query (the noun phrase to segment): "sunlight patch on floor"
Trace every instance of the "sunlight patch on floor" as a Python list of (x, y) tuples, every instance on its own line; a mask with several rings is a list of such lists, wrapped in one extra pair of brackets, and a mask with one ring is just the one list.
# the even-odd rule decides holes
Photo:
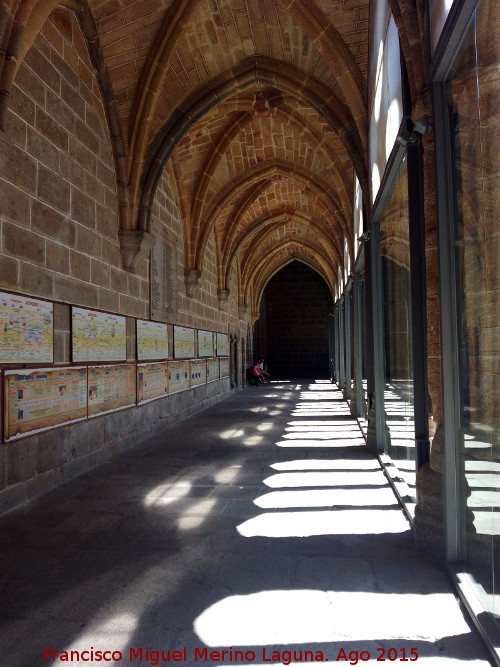
[(211, 512), (217, 501), (216, 499), (204, 499), (196, 503), (193, 503), (187, 511), (183, 512), (177, 521), (177, 526), (180, 530), (184, 530), (188, 531), (197, 528), (202, 525), (206, 518)]
[(214, 481), (220, 484), (227, 484), (233, 481), (240, 474), (242, 467), (241, 463), (235, 465), (227, 466), (219, 471), (214, 475)]
[[(443, 637), (470, 633), (469, 629), (452, 595), (439, 593), (425, 595), (413, 593), (380, 593), (362, 590), (332, 591), (296, 589), (292, 590), (269, 590), (243, 595), (229, 596), (211, 605), (194, 620), (194, 629), (199, 639), (208, 646), (251, 646), (284, 645), (296, 646), (309, 643), (323, 643), (339, 641), (369, 641), (399, 639), (436, 641)], [(414, 635), (418, 627), (418, 638)]]
[[(285, 431), (291, 435), (284, 437), (294, 437), (293, 433), (302, 433), (306, 432), (311, 434), (315, 434), (316, 437), (327, 437), (328, 433), (335, 437), (338, 428), (344, 431), (348, 431), (359, 434), (360, 432), (359, 426), (354, 422), (348, 422), (338, 420), (336, 423), (329, 425), (321, 425), (309, 426), (305, 424), (298, 426), (291, 426), (285, 427)], [(327, 434), (324, 436), (321, 434)]]
[(245, 435), (245, 430), (240, 428), (233, 428), (235, 429), (230, 429), (223, 431), (219, 432), (219, 437), (226, 439), (236, 438), (241, 437)]
[(278, 462), (270, 465), (270, 468), (281, 471), (303, 471), (326, 470), (363, 470), (367, 471), (371, 470), (380, 472), (381, 468), (377, 460), (373, 459), (365, 460), (361, 459), (343, 459), (334, 460), (326, 459), (301, 459), (289, 461)]
[(246, 446), (254, 446), (258, 445), (263, 441), (264, 437), (265, 436), (259, 435), (253, 435), (245, 438), (240, 442)]
[(292, 508), (350, 506), (368, 507), (376, 505), (397, 506), (397, 502), (391, 489), (382, 488), (377, 490), (321, 489), (275, 491), (260, 496), (253, 501), (256, 506), (266, 509), (279, 509)]
[(188, 495), (192, 487), (192, 483), (189, 481), (180, 481), (171, 483), (168, 482), (160, 484), (149, 491), (144, 498), (144, 503), (145, 507), (152, 507), (160, 505), (167, 505), (177, 501), (182, 498)]
[(237, 526), (238, 533), (244, 537), (254, 537), (258, 536), (274, 538), (291, 537), (307, 537), (315, 535), (356, 535), (401, 533), (409, 530), (409, 526), (399, 508), (394, 510), (390, 509), (380, 510), (347, 510), (297, 511), (265, 513), (250, 519)]
[(276, 442), (276, 446), (284, 448), (328, 448), (332, 449), (336, 448), (353, 447), (359, 447), (365, 445), (364, 440), (360, 437), (359, 439), (350, 437), (344, 439), (338, 438), (327, 440), (306, 439), (288, 440), (284, 440)]
[[(115, 652), (117, 658), (121, 650), (126, 655), (130, 640), (133, 636), (136, 629), (139, 624), (140, 614), (129, 612), (123, 612), (112, 615), (105, 619), (94, 620), (71, 645), (63, 649), (68, 652), (75, 651), (83, 652), (89, 650), (91, 646), (94, 651), (109, 651), (111, 654)], [(105, 664), (111, 666), (120, 664), (122, 660), (107, 660)], [(87, 664), (96, 664), (92, 661)], [(76, 664), (72, 660), (70, 664)]]
[(277, 473), (270, 476), (263, 480), (265, 485), (272, 488), (301, 487), (316, 487), (357, 486), (364, 485), (381, 487), (387, 485), (386, 479), (381, 471), (374, 475), (374, 471), (365, 472), (359, 471), (355, 476), (339, 471), (320, 472), (312, 471), (304, 471), (302, 472), (287, 472)]
[(317, 431), (303, 430), (285, 434), (281, 437), (288, 440), (300, 439), (305, 437), (307, 438), (319, 440), (330, 440), (340, 438), (362, 438), (361, 434), (358, 429), (354, 430), (355, 429), (350, 430), (339, 427), (338, 431)]

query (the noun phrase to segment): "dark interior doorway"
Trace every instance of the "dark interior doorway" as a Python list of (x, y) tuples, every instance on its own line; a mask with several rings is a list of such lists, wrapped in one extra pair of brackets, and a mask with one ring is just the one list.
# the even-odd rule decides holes
[(254, 352), (256, 358), (265, 357), (272, 378), (329, 378), (328, 353), (328, 313), (331, 306), (331, 298), (329, 290), (323, 278), (315, 271), (299, 261), (293, 261), (281, 270), (268, 282), (261, 302), (260, 315), (254, 327)]

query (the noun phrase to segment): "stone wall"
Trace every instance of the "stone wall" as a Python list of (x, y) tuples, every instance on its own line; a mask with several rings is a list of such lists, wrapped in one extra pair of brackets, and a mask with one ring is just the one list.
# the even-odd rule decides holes
[(65, 426), (11, 443), (0, 447), (0, 513), (10, 509), (44, 493), (106, 462), (114, 455), (159, 433), (169, 424), (185, 418), (216, 403), (229, 392), (229, 377), (224, 379), (194, 388), (139, 406)]
[(79, 26), (71, 13), (65, 10), (56, 10), (51, 16), (20, 66), (11, 98), (7, 129), (12, 145), (2, 144), (0, 171), (2, 194), (0, 201), (1, 236), (0, 261), (2, 287), (59, 301), (141, 317), (148, 316), (148, 261), (142, 261), (136, 276), (123, 271), (118, 240), (118, 211), (114, 163), (104, 110), (98, 85)]
[[(119, 313), (127, 317), (127, 360), (136, 361), (135, 318), (157, 319), (174, 324), (230, 333), (238, 340), (246, 333), (247, 323), (239, 319), (236, 273), (230, 285), (231, 294), (225, 308), (221, 310), (217, 293), (217, 245), (213, 232), (208, 241), (200, 282), (193, 298), (185, 295), (184, 226), (174, 171), (167, 165), (158, 188), (152, 218), (153, 225), (169, 237), (172, 265), (167, 276), (170, 303), (163, 316), (153, 317), (150, 299), (150, 259), (142, 260), (135, 274), (123, 270), (120, 252), (117, 189), (113, 153), (99, 88), (78, 23), (70, 11), (59, 9), (53, 12), (21, 65), (15, 81), (7, 122), (8, 143), (2, 142), (0, 170), (0, 226), (0, 289), (49, 299), (54, 302), (54, 364), (71, 364), (70, 318), (72, 304)], [(211, 405), (229, 393), (231, 381), (227, 378), (145, 404), (58, 428), (0, 446), (0, 511), (13, 507), (79, 475), (109, 459), (114, 454), (159, 432), (169, 423), (180, 420)]]

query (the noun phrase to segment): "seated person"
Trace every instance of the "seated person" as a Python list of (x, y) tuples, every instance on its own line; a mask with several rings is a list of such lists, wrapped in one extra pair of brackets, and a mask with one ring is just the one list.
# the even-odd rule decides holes
[(269, 377), (270, 377), (270, 373), (267, 371), (267, 367), (265, 363), (265, 359), (261, 357), (260, 363), (260, 367), (261, 373), (263, 377), (263, 382), (267, 382)]
[(255, 384), (258, 385), (264, 382), (264, 378), (261, 372), (260, 365), (260, 360), (257, 360), (257, 361), (252, 368), (251, 371), (254, 381)]

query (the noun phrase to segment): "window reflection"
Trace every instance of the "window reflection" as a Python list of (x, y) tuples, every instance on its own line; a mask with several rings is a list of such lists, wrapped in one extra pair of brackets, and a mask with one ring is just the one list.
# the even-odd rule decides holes
[(387, 453), (397, 466), (400, 476), (409, 487), (405, 497), (415, 499), (415, 479), (416, 473), (415, 452), (414, 401), (412, 347), (409, 227), (407, 170), (405, 160), (401, 166), (397, 183), (380, 224), (384, 299), (385, 390), (384, 398), (388, 435), (388, 448)]
[(500, 12), (497, 0), (480, 2), (455, 62), (452, 76), (447, 85), (448, 102), (451, 112), (454, 146), (457, 214), (456, 219), (456, 257), (460, 348), (461, 430), (459, 434), (462, 458), (462, 486), (468, 569), (478, 584), (478, 592), (491, 612), (497, 617), (500, 613), (500, 586), (497, 581), (500, 574), (499, 537), (500, 530), (499, 453), (499, 362), (498, 345), (499, 233), (498, 220), (500, 173), (498, 142), (500, 124), (498, 97), (500, 45), (491, 27), (499, 24)]

